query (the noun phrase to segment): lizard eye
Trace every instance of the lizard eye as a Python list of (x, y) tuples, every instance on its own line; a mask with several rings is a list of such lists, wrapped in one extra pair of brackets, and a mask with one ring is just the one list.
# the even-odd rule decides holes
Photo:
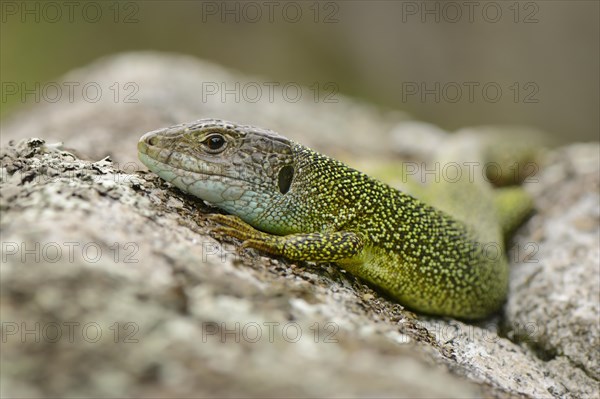
[(217, 153), (221, 152), (225, 149), (227, 142), (221, 134), (217, 133), (214, 133), (207, 136), (202, 142), (202, 143), (206, 148), (208, 152), (213, 153)]

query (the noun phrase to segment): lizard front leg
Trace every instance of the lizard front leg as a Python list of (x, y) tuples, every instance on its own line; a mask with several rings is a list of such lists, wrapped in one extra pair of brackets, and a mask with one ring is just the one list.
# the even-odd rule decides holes
[(255, 229), (236, 216), (216, 214), (209, 217), (209, 219), (223, 225), (214, 229), (213, 232), (219, 234), (236, 238), (243, 241), (242, 248), (254, 248), (270, 254), (282, 256), (292, 260), (320, 262), (334, 262), (355, 257), (361, 252), (364, 246), (364, 240), (359, 234), (349, 231), (293, 234), (282, 236), (272, 235)]

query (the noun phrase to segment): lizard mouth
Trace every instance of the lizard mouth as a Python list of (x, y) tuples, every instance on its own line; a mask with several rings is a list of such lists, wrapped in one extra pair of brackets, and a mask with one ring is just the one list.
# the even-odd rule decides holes
[(189, 170), (169, 163), (169, 159), (173, 152), (163, 161), (157, 159), (146, 153), (140, 151), (137, 156), (145, 166), (155, 173), (162, 177), (163, 177), (163, 174), (173, 174), (172, 178), (168, 178), (164, 177), (166, 181), (170, 182), (178, 177), (182, 178), (186, 176), (200, 180), (205, 180), (211, 177), (225, 179), (245, 181), (245, 180), (236, 178), (229, 175), (209, 172), (208, 168), (203, 171), (201, 170)]
[[(245, 190), (257, 192), (268, 190), (268, 186), (242, 177), (240, 173), (230, 174), (224, 173), (218, 165), (212, 166), (206, 163), (200, 163), (197, 161), (186, 162), (184, 159), (185, 155), (173, 150), (162, 149), (157, 147), (151, 146), (141, 140), (138, 144), (138, 158), (146, 167), (166, 181), (175, 185), (184, 191), (189, 192), (184, 186), (188, 186), (202, 181), (207, 182), (220, 180), (221, 183), (239, 187), (245, 186)], [(179, 180), (183, 184), (179, 184), (175, 180)], [(186, 163), (193, 167), (187, 168)]]
[(143, 164), (162, 179), (172, 184), (184, 192), (195, 196), (209, 202), (217, 205), (229, 201), (237, 201), (246, 193), (253, 190), (247, 187), (247, 182), (230, 176), (211, 173), (204, 173), (188, 170), (157, 160), (146, 154), (139, 152), (138, 155)]

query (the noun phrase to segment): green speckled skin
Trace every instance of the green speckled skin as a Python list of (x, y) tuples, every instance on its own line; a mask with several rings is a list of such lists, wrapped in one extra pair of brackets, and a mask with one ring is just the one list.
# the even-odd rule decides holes
[[(180, 189), (212, 203), (232, 214), (211, 217), (222, 226), (217, 232), (244, 240), (243, 245), (295, 260), (333, 262), (382, 290), (402, 304), (421, 312), (470, 319), (482, 318), (496, 311), (505, 300), (508, 281), (508, 267), (504, 253), (502, 216), (508, 212), (495, 209), (498, 204), (511, 205), (520, 200), (527, 202), (517, 212), (521, 217), (531, 206), (521, 191), (497, 197), (486, 183), (464, 181), (431, 190), (436, 207), (390, 187), (340, 163), (268, 130), (217, 120), (201, 120), (148, 133), (141, 138), (138, 147), (140, 160), (151, 170)], [(282, 168), (294, 169), (288, 180)]]

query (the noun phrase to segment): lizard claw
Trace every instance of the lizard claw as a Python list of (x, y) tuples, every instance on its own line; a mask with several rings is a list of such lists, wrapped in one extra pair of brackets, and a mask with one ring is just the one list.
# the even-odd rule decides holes
[(242, 221), (239, 217), (233, 215), (215, 214), (211, 214), (206, 217), (206, 219), (215, 223), (221, 225), (233, 228), (239, 228), (247, 223)]
[(226, 237), (231, 238), (235, 238), (244, 241), (247, 239), (247, 235), (243, 232), (230, 227), (219, 226), (210, 230), (210, 233), (220, 238), (224, 238)]

